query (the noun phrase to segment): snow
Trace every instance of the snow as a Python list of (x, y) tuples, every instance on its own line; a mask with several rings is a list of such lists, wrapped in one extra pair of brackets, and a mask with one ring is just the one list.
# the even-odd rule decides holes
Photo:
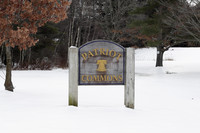
[(78, 48), (75, 46), (70, 46), (70, 48)]
[[(57, 69), (50, 71), (13, 71), (13, 83), (15, 87), (14, 93), (5, 91), (3, 86), (4, 80), (0, 78), (0, 133), (11, 133), (15, 132), (20, 133), (190, 133), (199, 133), (200, 131), (200, 72), (200, 48), (172, 48), (164, 54), (164, 67), (155, 68), (156, 48), (136, 49), (136, 80), (135, 84), (136, 94), (135, 103), (136, 101), (135, 109), (129, 109), (124, 107), (124, 93), (123, 86), (79, 86), (79, 107), (68, 106), (68, 70)], [(5, 70), (1, 70), (0, 75), (4, 77)]]

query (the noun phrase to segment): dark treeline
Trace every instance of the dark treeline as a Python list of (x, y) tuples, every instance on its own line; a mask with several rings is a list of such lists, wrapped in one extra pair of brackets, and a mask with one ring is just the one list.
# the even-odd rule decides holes
[[(58, 24), (50, 23), (45, 24), (43, 27), (39, 28), (36, 36), (40, 41), (34, 46), (25, 50), (20, 51), (17, 47), (12, 49), (12, 55), (13, 69), (32, 69), (30, 70), (40, 69), (44, 70), (51, 69), (55, 67), (64, 68), (68, 67), (68, 49), (70, 46), (74, 46), (78, 47), (87, 42), (92, 40), (99, 39), (112, 40), (126, 47), (140, 47), (155, 46), (161, 51), (166, 51), (169, 47), (177, 45), (180, 46), (197, 45), (199, 41), (180, 40), (180, 36), (177, 35), (177, 38), (173, 38), (180, 28), (176, 29), (174, 22), (178, 22), (172, 17), (174, 12), (181, 18), (177, 11), (173, 11), (173, 7), (178, 0), (169, 0), (168, 2), (153, 0), (73, 0), (68, 11), (68, 18)], [(3, 44), (0, 49), (1, 61), (1, 68), (6, 65), (5, 47)], [(183, 38), (190, 36), (185, 34)], [(172, 8), (170, 11), (168, 7)], [(183, 8), (183, 5), (179, 6)]]
[[(67, 64), (68, 52), (68, 47), (73, 46), (79, 46), (89, 41), (96, 39), (101, 39), (112, 40), (117, 42), (121, 42), (125, 45), (131, 46), (132, 44), (128, 42), (122, 40), (122, 36), (127, 36), (120, 33), (127, 30), (127, 25), (132, 16), (128, 14), (135, 6), (138, 2), (130, 0), (125, 1), (123, 0), (109, 0), (111, 1), (103, 0), (73, 0), (68, 11), (68, 18), (65, 20), (57, 24), (51, 23), (46, 23), (44, 27), (39, 28), (36, 36), (40, 41), (34, 46), (25, 50), (18, 50), (18, 48), (12, 48), (12, 53), (13, 69), (50, 69), (54, 67), (58, 67), (65, 68), (69, 65)], [(2, 45), (0, 51), (1, 49), (1, 66), (6, 65), (5, 46)]]

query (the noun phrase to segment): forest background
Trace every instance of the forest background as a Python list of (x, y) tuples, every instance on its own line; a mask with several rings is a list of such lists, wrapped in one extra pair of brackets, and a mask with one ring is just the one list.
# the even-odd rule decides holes
[[(133, 47), (137, 48), (142, 47), (157, 47), (157, 59), (156, 66), (162, 66), (162, 60), (164, 52), (173, 46), (199, 46), (199, 34), (200, 28), (199, 24), (200, 16), (199, 0), (190, 1), (182, 0), (169, 0), (165, 1), (151, 0), (76, 0), (72, 0), (70, 7), (67, 11), (68, 18), (58, 23), (49, 22), (39, 28), (35, 38), (39, 39), (36, 45), (25, 49), (20, 49), (16, 47), (11, 48), (12, 62), (13, 69), (28, 70), (46, 70), (54, 68), (68, 68), (68, 49), (70, 46), (74, 46), (78, 47), (89, 41), (97, 39), (102, 39), (115, 41), (125, 47)], [(0, 50), (0, 67), (3, 68), (6, 66), (6, 45), (1, 45)]]

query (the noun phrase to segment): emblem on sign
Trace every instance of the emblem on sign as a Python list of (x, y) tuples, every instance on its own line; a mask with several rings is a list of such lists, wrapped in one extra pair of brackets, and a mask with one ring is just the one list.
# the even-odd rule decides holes
[(106, 72), (106, 66), (105, 65), (107, 64), (107, 60), (97, 60), (98, 67), (97, 71), (100, 72)]

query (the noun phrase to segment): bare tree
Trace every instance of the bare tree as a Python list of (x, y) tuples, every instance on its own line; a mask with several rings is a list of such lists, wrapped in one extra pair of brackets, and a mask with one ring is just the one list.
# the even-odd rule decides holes
[(169, 8), (169, 13), (163, 21), (164, 22), (166, 26), (173, 28), (173, 30), (169, 35), (169, 37), (176, 41), (177, 43), (186, 42), (195, 42), (200, 43), (200, 4), (200, 0), (193, 0), (189, 1), (185, 1), (177, 2), (176, 4), (172, 5), (167, 4), (166, 2), (162, 2), (162, 4)]
[(127, 22), (128, 24), (130, 22), (130, 18), (131, 16), (129, 14), (130, 11), (137, 7), (138, 1), (136, 0), (101, 0), (101, 3), (98, 4), (98, 12), (100, 16), (99, 17), (99, 23), (104, 32), (105, 38), (106, 39), (117, 41), (118, 41), (121, 36), (122, 35), (117, 33), (119, 32), (115, 32), (121, 30), (127, 26)]

